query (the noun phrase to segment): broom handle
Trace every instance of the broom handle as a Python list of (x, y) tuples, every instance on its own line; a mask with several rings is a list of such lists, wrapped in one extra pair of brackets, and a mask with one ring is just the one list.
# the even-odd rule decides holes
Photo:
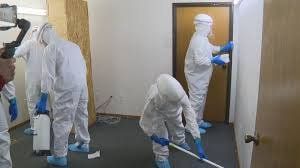
[(174, 145), (176, 144), (170, 142), (169, 145), (170, 146), (171, 146), (185, 153), (198, 159), (199, 160), (201, 160), (209, 164), (218, 168), (225, 168), (213, 162), (203, 158), (202, 160), (200, 157), (193, 153), (182, 148), (177, 145)]

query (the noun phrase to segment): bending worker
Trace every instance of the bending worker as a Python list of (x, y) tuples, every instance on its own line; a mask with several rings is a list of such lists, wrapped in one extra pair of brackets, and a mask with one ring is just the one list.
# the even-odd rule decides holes
[(202, 134), (206, 133), (206, 129), (212, 126), (211, 123), (203, 121), (203, 116), (209, 84), (210, 82), (213, 70), (213, 64), (221, 65), (225, 64), (220, 55), (213, 57), (212, 54), (230, 52), (233, 48), (233, 44), (234, 43), (230, 42), (222, 48), (219, 46), (215, 46), (210, 43), (208, 38), (212, 32), (213, 19), (209, 16), (205, 14), (199, 14), (194, 18), (194, 22), (196, 31), (193, 35), (188, 48), (185, 60), (185, 75), (188, 85), (190, 100), (193, 110), (196, 112), (197, 122), (199, 126), (200, 133)]
[[(161, 74), (158, 78), (155, 84), (152, 85), (147, 95), (146, 100), (146, 104), (144, 108), (142, 116), (140, 120), (140, 125), (144, 132), (150, 137), (153, 142), (153, 151), (155, 155), (155, 163), (158, 168), (171, 168), (170, 164), (168, 160), (169, 153), (168, 146), (170, 140), (176, 144), (187, 150), (191, 150), (191, 149), (185, 140), (185, 128), (182, 122), (182, 110), (186, 121), (186, 129), (190, 131), (195, 141), (198, 152), (200, 158), (206, 158), (201, 142), (200, 135), (197, 124), (195, 114), (191, 106), (187, 96), (185, 92), (179, 82), (171, 76), (167, 74)], [(171, 138), (169, 141), (169, 136)]]
[[(46, 112), (46, 105), (49, 93), (53, 89), (54, 98), (53, 107), (53, 124), (52, 124), (54, 136), (54, 145), (53, 156), (48, 156), (47, 160), (49, 164), (57, 166), (67, 166), (67, 150), (78, 152), (89, 152), (89, 148), (90, 136), (88, 130), (88, 113), (87, 109), (88, 99), (88, 93), (86, 77), (86, 66), (84, 58), (78, 45), (64, 40), (57, 35), (50, 24), (46, 23), (40, 29), (38, 36), (38, 41), (46, 47), (43, 58), (42, 70), (41, 91), (42, 93), (40, 99), (37, 104), (38, 111), (42, 112)], [(75, 138), (77, 142), (68, 146), (68, 138), (74, 123), (75, 130)]]

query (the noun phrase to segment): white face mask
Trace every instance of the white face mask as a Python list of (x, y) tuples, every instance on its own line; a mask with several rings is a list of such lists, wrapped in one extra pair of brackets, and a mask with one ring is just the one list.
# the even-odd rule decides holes
[(212, 27), (211, 25), (210, 32), (208, 35), (209, 38), (214, 38), (215, 34), (214, 35)]
[(196, 24), (195, 27), (197, 33), (201, 34), (206, 37), (209, 37), (213, 35), (212, 30), (212, 25), (204, 24)]

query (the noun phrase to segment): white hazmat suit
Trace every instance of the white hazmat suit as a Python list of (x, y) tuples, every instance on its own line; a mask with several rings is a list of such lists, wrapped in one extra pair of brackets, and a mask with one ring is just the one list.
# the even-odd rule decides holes
[(30, 124), (32, 130), (34, 127), (33, 119), (36, 109), (35, 110), (36, 104), (41, 93), (41, 88), (42, 66), (42, 58), (44, 50), (44, 46), (37, 41), (37, 33), (38, 29), (39, 28), (35, 27), (32, 32), (31, 38), (23, 43), (22, 44), (22, 45), (18, 47), (15, 53), (15, 58), (22, 58), (25, 60), (26, 64), (25, 78), (26, 90), (27, 103), (29, 115), (30, 117)]
[(196, 32), (193, 35), (188, 48), (185, 60), (185, 75), (188, 85), (190, 100), (192, 107), (196, 113), (198, 124), (203, 120), (203, 116), (205, 105), (208, 89), (212, 74), (213, 70), (213, 66), (211, 62), (213, 52), (214, 53), (218, 53), (220, 50), (220, 46), (215, 46), (210, 43), (208, 37), (211, 32), (211, 28), (213, 21), (211, 17), (204, 14), (200, 14), (195, 17), (194, 23), (196, 28)]
[[(8, 131), (9, 127), (8, 128), (7, 118), (3, 107), (2, 100), (0, 100), (0, 168), (11, 168), (12, 166), (12, 164), (10, 154), (10, 146), (11, 142), (10, 139), (10, 135)], [(1, 92), (6, 99), (9, 100), (15, 97), (15, 87), (13, 83), (12, 82), (8, 82), (3, 88)]]
[(2, 91), (1, 91), (3, 95), (8, 101), (16, 97), (16, 92), (15, 94), (16, 90), (15, 92), (15, 86), (13, 82), (11, 82), (13, 81), (9, 82), (3, 87)]
[(54, 134), (54, 157), (64, 157), (67, 155), (68, 147), (68, 138), (74, 122), (75, 132), (75, 138), (77, 142), (89, 144), (90, 140), (90, 136), (88, 130), (88, 113), (87, 109), (88, 99), (88, 93), (86, 77), (86, 66), (84, 58), (78, 45), (68, 41), (66, 41), (57, 36), (50, 24), (47, 23), (42, 26), (37, 39), (46, 46), (43, 58), (41, 90), (42, 93), (48, 93), (53, 89), (54, 100), (52, 105), (53, 107), (53, 118), (54, 120), (52, 125)]
[[(154, 134), (159, 137), (169, 139), (169, 132), (172, 141), (177, 144), (181, 144), (185, 143), (185, 130), (184, 126), (182, 122), (182, 111), (186, 121), (186, 129), (190, 131), (194, 139), (200, 138), (200, 135), (197, 124), (195, 114), (191, 106), (187, 96), (179, 82), (171, 76), (166, 74), (161, 74), (158, 79), (156, 83), (152, 85), (147, 95), (145, 104), (142, 116), (140, 120), (140, 125), (143, 130), (148, 136), (152, 136)], [(163, 161), (168, 158), (169, 154), (168, 146), (163, 146), (154, 142), (153, 143), (153, 152), (154, 152), (156, 161)]]

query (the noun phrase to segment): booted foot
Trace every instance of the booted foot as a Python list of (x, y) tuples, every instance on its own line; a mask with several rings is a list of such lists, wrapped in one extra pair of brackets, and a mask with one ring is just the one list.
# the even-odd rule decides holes
[(177, 145), (180, 146), (180, 147), (185, 149), (189, 151), (191, 150), (191, 149), (187, 143), (185, 141), (183, 144)]
[(200, 135), (201, 134), (205, 134), (206, 132), (206, 130), (202, 128), (199, 128)]
[(68, 147), (68, 148), (70, 151), (75, 152), (79, 152), (88, 153), (89, 151), (89, 144), (85, 144), (77, 142), (73, 144), (70, 144)]
[(201, 128), (206, 129), (212, 127), (212, 124), (208, 122), (205, 122), (204, 120), (200, 120), (202, 121), (198, 122), (198, 126)]
[(67, 166), (67, 157), (62, 157), (48, 156), (47, 159), (48, 164), (50, 164), (56, 166)]
[(165, 161), (155, 161), (156, 165), (157, 168), (171, 168), (168, 160), (163, 160)]
[(34, 134), (34, 130), (31, 128), (27, 128), (24, 130), (24, 134), (29, 135), (33, 135)]

